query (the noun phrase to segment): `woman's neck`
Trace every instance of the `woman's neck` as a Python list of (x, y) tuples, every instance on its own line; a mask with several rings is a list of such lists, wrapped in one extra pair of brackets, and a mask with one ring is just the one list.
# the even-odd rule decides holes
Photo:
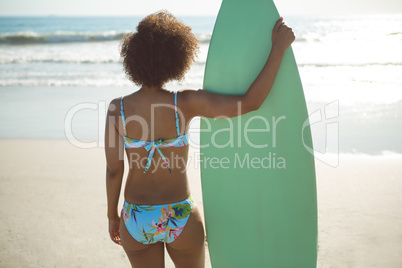
[(154, 93), (164, 91), (164, 89), (160, 86), (149, 86), (143, 85), (140, 89), (139, 91), (148, 92), (150, 92)]

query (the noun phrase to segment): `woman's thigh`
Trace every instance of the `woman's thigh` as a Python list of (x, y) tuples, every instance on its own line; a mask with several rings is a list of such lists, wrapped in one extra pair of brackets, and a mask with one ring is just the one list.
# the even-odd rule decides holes
[(177, 268), (186, 268), (190, 267), (194, 268), (203, 267), (205, 266), (205, 235), (204, 228), (200, 213), (198, 208), (195, 204), (187, 222), (183, 230), (176, 240), (171, 243), (166, 243), (167, 250), (172, 260)]
[(125, 225), (123, 218), (121, 218), (120, 225), (120, 236), (122, 245), (128, 257), (132, 267), (147, 268), (164, 268), (164, 243), (158, 242), (154, 244), (143, 244), (134, 239), (128, 231)]

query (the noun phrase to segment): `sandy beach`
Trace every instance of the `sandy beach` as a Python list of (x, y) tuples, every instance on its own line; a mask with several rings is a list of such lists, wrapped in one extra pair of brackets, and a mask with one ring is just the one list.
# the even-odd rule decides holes
[[(105, 180), (105, 162), (103, 148), (85, 149), (78, 148), (63, 140), (1, 139), (0, 144), (0, 203), (0, 267), (130, 267), (128, 260), (122, 248), (114, 244), (109, 238), (107, 228)], [(371, 156), (367, 155), (345, 155), (340, 155), (338, 167), (334, 168), (319, 161), (316, 162), (319, 221), (319, 236), (318, 267), (402, 267), (402, 235), (402, 156), (397, 154)], [(202, 211), (202, 200), (199, 170), (190, 165), (189, 178), (194, 199)], [(166, 267), (175, 267), (166, 254)], [(210, 267), (208, 255), (206, 266)], [(191, 148), (190, 155), (196, 151)]]

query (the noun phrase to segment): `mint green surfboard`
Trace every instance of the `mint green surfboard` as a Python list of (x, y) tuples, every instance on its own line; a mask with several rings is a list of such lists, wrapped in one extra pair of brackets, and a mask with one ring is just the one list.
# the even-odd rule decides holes
[[(286, 52), (272, 90), (259, 110), (240, 116), (227, 119), (201, 119), (201, 167), (202, 187), (208, 246), (213, 268), (228, 268), (277, 267), (291, 268), (316, 267), (317, 255), (317, 209), (316, 186), (314, 157), (306, 148), (312, 148), (312, 141), (303, 89), (292, 49), (290, 47)], [(279, 17), (276, 7), (271, 0), (223, 0), (211, 40), (205, 71), (204, 90), (224, 94), (244, 94), (248, 88), (260, 72), (270, 52), (272, 28)]]

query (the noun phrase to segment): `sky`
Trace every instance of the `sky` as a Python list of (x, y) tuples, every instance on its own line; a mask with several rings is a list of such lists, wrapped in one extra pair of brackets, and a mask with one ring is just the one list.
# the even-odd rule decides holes
[[(146, 15), (161, 9), (167, 9), (176, 15), (217, 15), (222, 0), (113, 0), (26, 0), (0, 0), (0, 15), (89, 15), (93, 16), (98, 15)], [(275, 2), (278, 9), (281, 14), (375, 14), (402, 13), (402, 0), (276, 0)]]

